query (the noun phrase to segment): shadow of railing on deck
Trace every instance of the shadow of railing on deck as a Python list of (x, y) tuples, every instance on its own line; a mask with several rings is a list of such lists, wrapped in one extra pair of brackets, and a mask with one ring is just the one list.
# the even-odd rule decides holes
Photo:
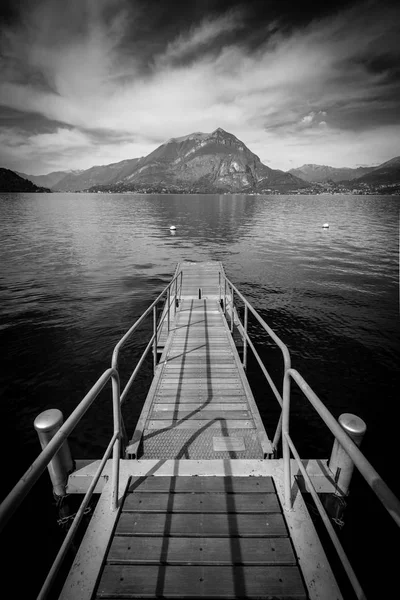
[[(189, 459), (189, 448), (201, 434), (216, 423), (220, 422), (222, 434), (227, 437), (229, 433), (225, 417), (215, 417), (200, 427), (186, 440), (175, 457), (176, 461), (174, 468), (174, 476), (171, 480), (164, 531), (160, 555), (163, 566), (159, 569), (156, 587), (156, 596), (161, 598), (164, 594), (166, 571), (165, 565), (168, 561), (168, 553), (171, 537), (172, 523), (174, 512), (174, 496), (176, 488), (176, 476), (178, 476), (179, 464), (179, 459)], [(236, 514), (235, 498), (228, 488), (228, 480), (225, 479), (226, 515), (222, 514), (221, 518), (226, 517), (228, 528), (228, 536), (230, 541), (231, 563), (236, 566), (232, 567), (235, 597), (245, 597), (245, 586), (240, 539), (238, 536), (239, 530)], [(210, 343), (207, 324), (207, 315), (205, 312), (205, 333), (206, 363), (207, 400), (199, 407), (191, 411), (189, 415), (179, 419), (179, 402), (182, 395), (182, 376), (179, 382), (175, 400), (175, 407), (173, 417), (177, 422), (171, 426), (161, 429), (147, 437), (153, 437), (163, 432), (172, 430), (182, 423), (190, 419), (210, 404), (213, 398), (213, 393), (211, 376)], [(189, 325), (194, 323), (191, 320), (193, 306), (192, 302), (182, 356), (185, 357), (189, 351), (187, 349), (189, 342)], [(225, 478), (232, 476), (229, 462), (225, 461)], [(236, 458), (236, 452), (229, 451), (229, 458)], [(181, 367), (182, 374), (185, 364), (184, 358)]]
[[(145, 434), (144, 439), (148, 440), (168, 431), (175, 429), (180, 425), (190, 420), (197, 414), (203, 410), (212, 402), (214, 395), (211, 376), (211, 348), (208, 324), (207, 313), (204, 311), (204, 319), (196, 322), (205, 322), (205, 342), (195, 348), (188, 348), (190, 327), (194, 323), (191, 319), (193, 314), (193, 305), (194, 301), (192, 299), (189, 310), (189, 317), (183, 349), (181, 353), (168, 358), (169, 361), (182, 356), (181, 368), (178, 377), (180, 379), (174, 399), (175, 405), (173, 410), (172, 421), (176, 421), (170, 425)], [(207, 397), (201, 405), (195, 408), (187, 415), (179, 418), (179, 406), (182, 402), (181, 399), (184, 395), (183, 388), (183, 379), (182, 375), (185, 367), (187, 354), (205, 346), (206, 355), (206, 360), (205, 364), (207, 387), (206, 395)], [(226, 418), (216, 418), (211, 420), (206, 424), (198, 428), (189, 439), (185, 441), (183, 446), (176, 456), (175, 459), (190, 458), (188, 449), (193, 442), (197, 438), (214, 423), (219, 422), (226, 422)], [(235, 451), (228, 450), (229, 458), (233, 459), (238, 457)], [(228, 427), (220, 429), (225, 437), (227, 437), (228, 431)]]

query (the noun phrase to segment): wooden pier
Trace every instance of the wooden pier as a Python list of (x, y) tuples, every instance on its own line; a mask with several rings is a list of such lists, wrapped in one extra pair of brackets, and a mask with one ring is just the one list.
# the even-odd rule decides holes
[[(101, 491), (101, 500), (92, 519), (92, 528), (83, 541), (61, 595), (62, 600), (101, 598), (297, 598), (342, 598), (300, 495), (296, 499), (296, 514), (285, 514), (283, 507), (282, 461), (272, 459), (272, 448), (260, 416), (221, 303), (221, 277), (224, 268), (220, 262), (186, 263), (179, 264), (175, 274), (183, 273), (179, 298), (169, 294), (171, 310), (168, 320), (165, 306), (163, 312), (164, 322), (157, 341), (160, 358), (141, 414), (120, 467), (121, 505), (114, 517), (104, 516), (110, 490), (107, 474), (111, 467), (107, 465)], [(86, 465), (70, 476), (69, 492), (84, 491), (97, 464)], [(89, 559), (91, 563), (83, 581), (81, 568)], [(101, 544), (94, 533), (97, 526), (101, 531)]]

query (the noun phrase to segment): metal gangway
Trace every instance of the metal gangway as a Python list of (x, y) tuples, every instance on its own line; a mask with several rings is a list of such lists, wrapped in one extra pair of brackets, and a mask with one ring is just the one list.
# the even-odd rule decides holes
[[(46, 411), (35, 420), (43, 450), (0, 506), (0, 527), (4, 527), (48, 466), (56, 495), (85, 494), (81, 504), (37, 598), (51, 597), (52, 589), (93, 495), (98, 495), (97, 505), (58, 597), (65, 599), (154, 597), (297, 598), (340, 598), (344, 597), (309, 514), (302, 492), (310, 493), (357, 598), (366, 598), (318, 493), (346, 494), (351, 470), (356, 467), (396, 523), (400, 525), (400, 503), (351, 438), (352, 426), (337, 421), (291, 363), (290, 351), (225, 274), (222, 263), (215, 261), (199, 263), (180, 262), (170, 283), (115, 346), (110, 365), (63, 424), (57, 411)], [(67, 438), (110, 381), (114, 431), (102, 458), (94, 461), (76, 461), (74, 471)], [(301, 459), (290, 434), (291, 381), (297, 385), (336, 439), (330, 460)], [(261, 418), (245, 371), (251, 351), (280, 407), (278, 423), (265, 423)], [(249, 316), (281, 350), (284, 376), (280, 384), (274, 383), (249, 334)], [(152, 319), (152, 333), (142, 355), (121, 392), (119, 370), (120, 352), (147, 319)], [(133, 428), (122, 420), (121, 406), (134, 398), (134, 383), (143, 364), (152, 354), (153, 378), (138, 421)], [(239, 355), (234, 337), (241, 339)]]

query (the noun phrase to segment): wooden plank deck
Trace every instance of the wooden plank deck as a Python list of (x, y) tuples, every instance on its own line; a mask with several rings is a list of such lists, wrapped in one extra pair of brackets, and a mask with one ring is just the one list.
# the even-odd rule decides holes
[[(182, 298), (168, 335), (155, 378), (148, 395), (130, 447), (138, 447), (138, 456), (143, 459), (166, 458), (206, 459), (229, 458), (262, 458), (272, 450), (268, 439), (237, 351), (219, 302), (219, 275), (223, 268), (219, 262), (209, 263), (181, 263), (176, 272), (183, 271), (182, 288)], [(198, 298), (199, 287), (206, 293), (207, 297)]]
[(169, 598), (306, 598), (307, 596), (271, 477), (149, 477), (133, 479), (128, 491), (97, 589), (96, 598), (164, 597)]

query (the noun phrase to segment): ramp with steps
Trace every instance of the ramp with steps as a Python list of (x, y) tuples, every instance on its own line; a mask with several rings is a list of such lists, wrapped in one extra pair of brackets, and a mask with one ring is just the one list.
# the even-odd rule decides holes
[(132, 479), (129, 487), (96, 593), (96, 598), (202, 598), (307, 598), (304, 586), (271, 477), (150, 477)]
[[(330, 598), (338, 600), (342, 597), (299, 490), (296, 479), (292, 479), (293, 510), (281, 507), (285, 496), (283, 459), (272, 459), (272, 449), (232, 336), (231, 328), (221, 307), (221, 292), (226, 304), (233, 304), (228, 289), (221, 290), (220, 281), (225, 281), (222, 264), (218, 262), (197, 263), (185, 262), (178, 265), (175, 275), (182, 274), (179, 292), (176, 279), (166, 288), (168, 305), (173, 307), (161, 331), (162, 343), (154, 336), (154, 351), (159, 341), (162, 351), (146, 400), (123, 460), (108, 460), (99, 489), (100, 499), (63, 588), (60, 600), (77, 600), (143, 598), (255, 598), (290, 600)], [(99, 468), (97, 461), (70, 476), (70, 489), (84, 492)], [(112, 480), (118, 469), (119, 479), (117, 492)]]
[(129, 447), (128, 453), (143, 459), (165, 458), (176, 459), (263, 458), (273, 452), (223, 312), (219, 300), (219, 274), (222, 269), (221, 263), (199, 263), (199, 280), (209, 297), (200, 299), (190, 295), (198, 290), (195, 276), (196, 268), (195, 263), (182, 263), (177, 270), (183, 272), (182, 289), (182, 298), (173, 320), (155, 376)]

